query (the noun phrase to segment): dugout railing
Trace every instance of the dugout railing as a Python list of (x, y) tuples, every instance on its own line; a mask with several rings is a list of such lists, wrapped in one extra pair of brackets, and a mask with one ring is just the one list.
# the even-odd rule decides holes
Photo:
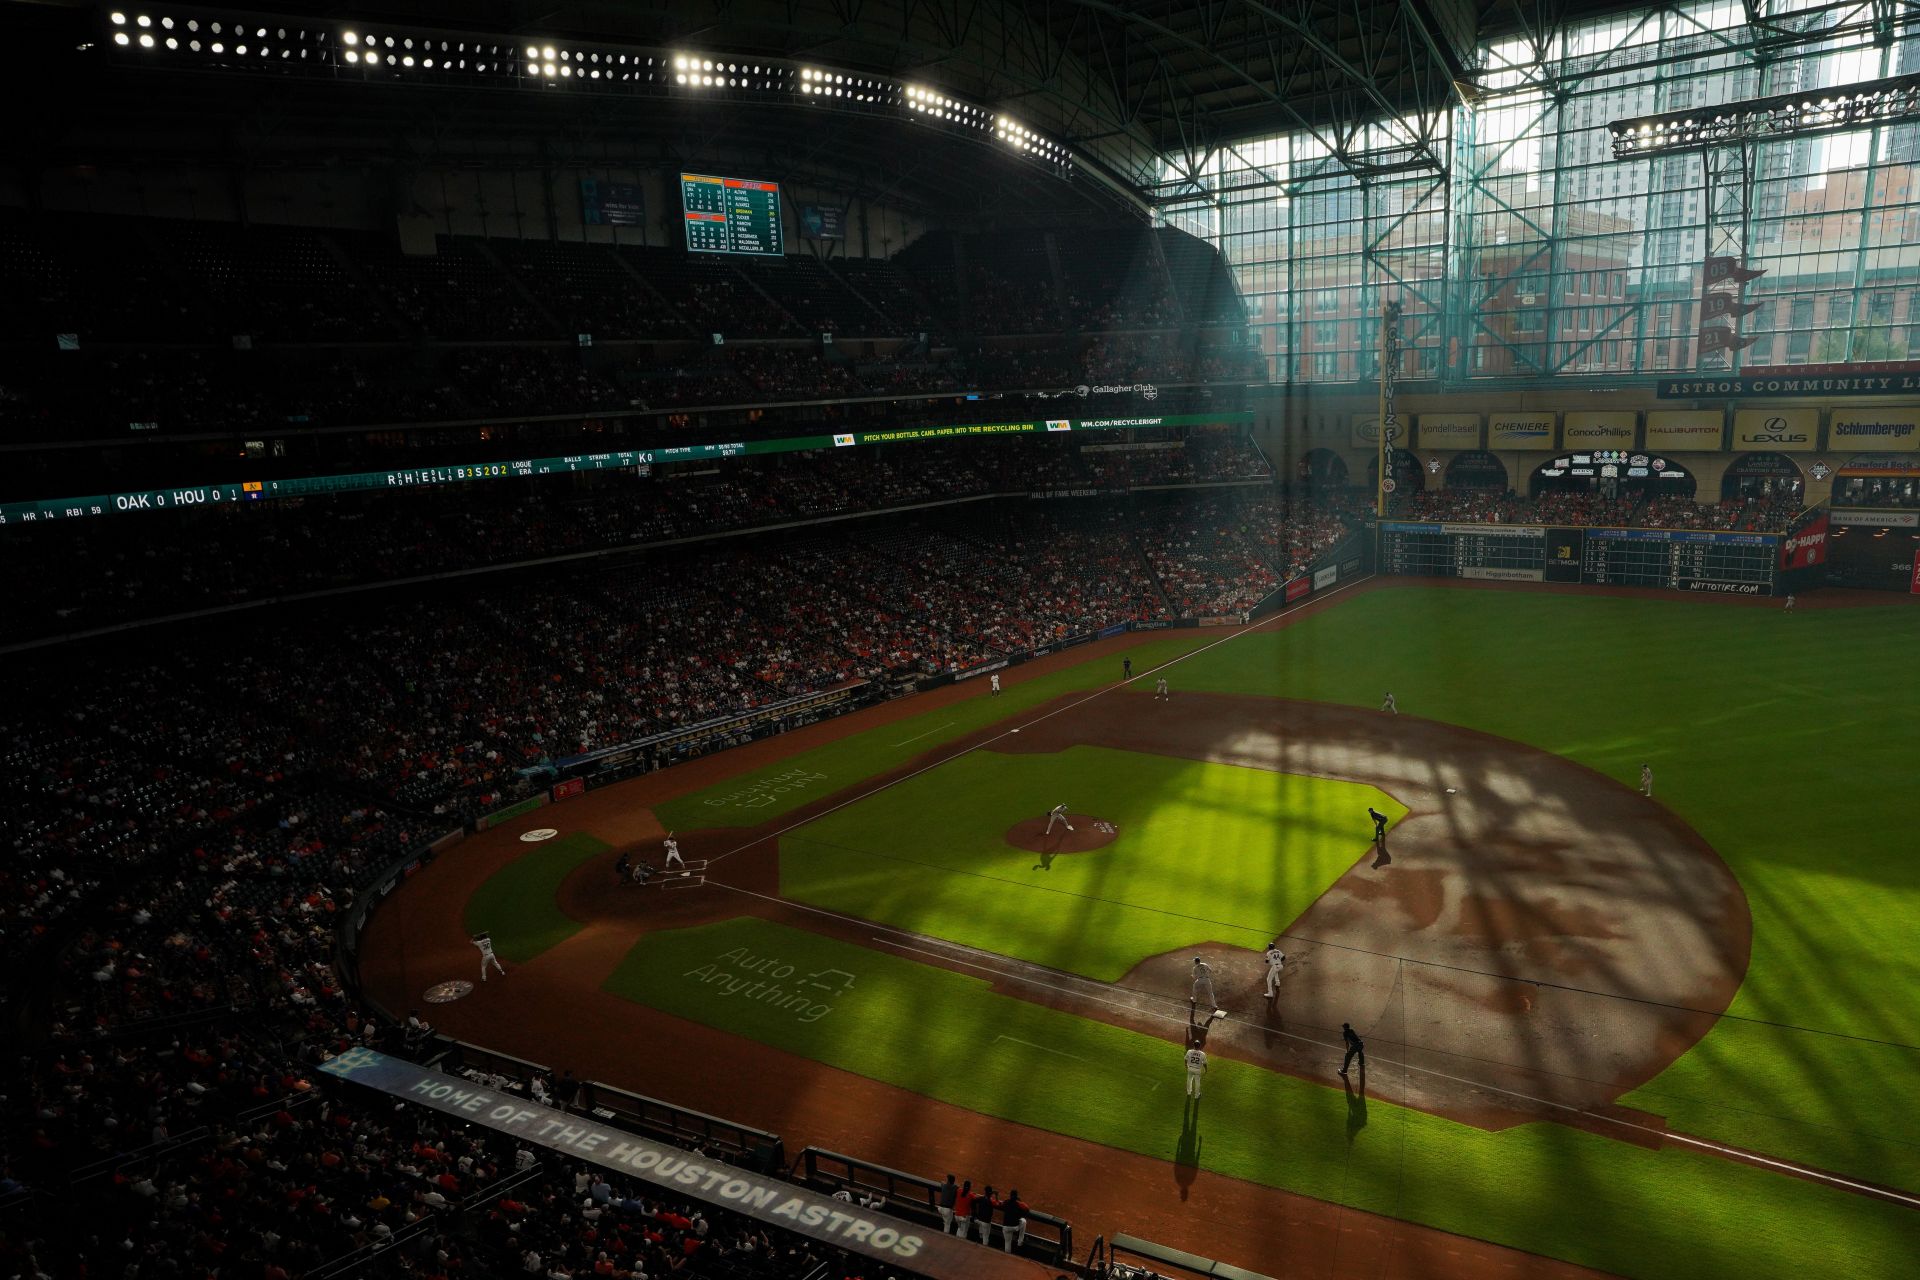
[[(1263, 1274), (1117, 1232), (1110, 1241), (1104, 1237), (1096, 1238), (1082, 1274), (1102, 1280), (1182, 1280), (1186, 1277), (1209, 1277), (1215, 1280), (1274, 1280)], [(1165, 1276), (1159, 1268), (1168, 1268), (1177, 1274), (1173, 1277)]]
[[(893, 1216), (941, 1229), (944, 1221), (934, 1203), (941, 1182), (811, 1146), (802, 1150), (789, 1176), (807, 1187), (832, 1193), (842, 1191)], [(1064, 1219), (1029, 1206), (1025, 1237), (1013, 1253), (1059, 1268), (1070, 1267), (1073, 1248), (1071, 1224)], [(996, 1216), (990, 1244), (1002, 1248), (1002, 1224)]]

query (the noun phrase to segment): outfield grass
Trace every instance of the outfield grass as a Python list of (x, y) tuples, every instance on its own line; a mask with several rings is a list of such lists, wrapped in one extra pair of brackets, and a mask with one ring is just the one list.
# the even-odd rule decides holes
[[(985, 981), (758, 920), (738, 920), (650, 935), (637, 944), (606, 984), (607, 990), (667, 1012), (960, 1106), (1173, 1162), (1169, 1185), (1195, 1166), (1621, 1273), (1647, 1278), (1761, 1280), (1843, 1275), (1861, 1280), (1910, 1276), (1920, 1249), (1920, 1214), (1682, 1149), (1653, 1152), (1551, 1124), (1490, 1133), (1229, 1060), (1215, 1059), (1195, 1125), (1184, 1128), (1180, 1045), (995, 994)], [(796, 1008), (769, 1003), (755, 981), (801, 1001)]]
[(506, 962), (525, 962), (565, 940), (581, 928), (580, 923), (561, 912), (556, 900), (560, 885), (578, 866), (611, 848), (609, 844), (581, 831), (537, 845), (489, 877), (468, 899), (463, 920), (468, 932), (492, 931), (495, 952)]
[[(1122, 655), (1113, 654), (1068, 666), (1038, 678), (1010, 681), (1000, 697), (990, 697), (986, 679), (976, 680), (977, 696), (843, 738), (786, 761), (756, 770), (656, 806), (655, 812), (664, 827), (673, 831), (762, 824), (829, 793), (903, 765), (933, 748), (1065, 694), (1119, 682)], [(1190, 630), (1128, 649), (1136, 674), (1220, 639), (1217, 632)]]
[[(1399, 820), (1405, 807), (1367, 785), (1089, 746), (1030, 756), (976, 751), (829, 814), (779, 838), (782, 896), (1104, 980), (1116, 980), (1144, 958), (1213, 939), (1257, 949), (1298, 917), (1341, 874), (1371, 852), (1370, 805)], [(1117, 825), (1118, 838), (1102, 849), (1045, 860), (1004, 842), (1011, 815), (1040, 816), (1061, 801)]]
[(1531, 743), (1632, 783), (1642, 760), (1654, 765), (1657, 797), (1701, 832), (1733, 869), (1748, 897), (1755, 927), (1750, 971), (1731, 1012), (1757, 1022), (1724, 1020), (1698, 1047), (1626, 1102), (1666, 1116), (1674, 1128), (1907, 1189), (1920, 1189), (1920, 957), (1910, 942), (1920, 924), (1920, 838), (1908, 809), (1913, 763), (1920, 755), (1920, 703), (1913, 674), (1920, 657), (1920, 610), (1901, 605), (1794, 614), (1694, 601), (1483, 592), (1407, 587), (1367, 594), (1282, 630), (1247, 636), (1181, 664), (1179, 687), (1237, 693), (1263, 693), (1374, 707), (1390, 688), (1401, 710)]

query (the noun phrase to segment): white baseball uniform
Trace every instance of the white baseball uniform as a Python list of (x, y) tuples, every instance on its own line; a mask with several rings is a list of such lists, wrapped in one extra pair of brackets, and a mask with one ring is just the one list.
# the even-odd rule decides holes
[(1265, 989), (1265, 997), (1270, 998), (1275, 996), (1278, 983), (1281, 977), (1286, 958), (1284, 952), (1277, 947), (1270, 945), (1265, 952), (1267, 971)]
[(1217, 1006), (1210, 967), (1203, 959), (1196, 958), (1193, 963), (1193, 976), (1192, 999), (1195, 1004), (1211, 1013)]
[(1001, 692), (1001, 682), (999, 674), (995, 673), (990, 676), (990, 684), (991, 694), (996, 695)]
[(1385, 696), (1381, 709), (1382, 711), (1397, 714), (1397, 705), (1394, 695), (1389, 692)]
[(481, 955), (480, 967), (482, 982), (487, 981), (487, 968), (490, 962), (504, 977), (505, 969), (494, 953), (492, 941), (489, 935), (481, 935), (471, 939)]
[(1196, 1047), (1187, 1050), (1185, 1056), (1187, 1076), (1186, 1085), (1186, 1096), (1198, 1099), (1201, 1095), (1202, 1078), (1207, 1069), (1207, 1056), (1204, 1050)]
[(1068, 805), (1064, 803), (1057, 806), (1049, 812), (1047, 828), (1043, 834), (1050, 835), (1056, 822), (1065, 827), (1068, 832), (1075, 831), (1067, 817)]
[(1167, 679), (1163, 677), (1156, 680), (1156, 698), (1166, 698), (1170, 697), (1170, 692)]
[(681, 855), (677, 841), (670, 836), (663, 840), (663, 846), (666, 855), (665, 866), (670, 867), (677, 863), (684, 867), (685, 863)]
[(1653, 793), (1653, 775), (1650, 765), (1643, 764), (1641, 768), (1641, 793), (1646, 796), (1651, 797)]

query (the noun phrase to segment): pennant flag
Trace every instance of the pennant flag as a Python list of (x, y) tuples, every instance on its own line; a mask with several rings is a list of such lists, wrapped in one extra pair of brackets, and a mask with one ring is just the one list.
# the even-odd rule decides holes
[(1705, 260), (1705, 282), (1708, 286), (1729, 282), (1743, 284), (1766, 274), (1766, 269), (1742, 267), (1733, 256), (1711, 255)]
[(1736, 318), (1744, 317), (1760, 310), (1761, 303), (1741, 304), (1734, 301), (1735, 295), (1722, 292), (1707, 292), (1702, 299), (1702, 320), (1730, 316)]
[(1758, 339), (1753, 336), (1740, 337), (1731, 328), (1721, 325), (1703, 325), (1698, 332), (1699, 344), (1698, 353), (1704, 355), (1725, 351), (1744, 349), (1754, 344)]

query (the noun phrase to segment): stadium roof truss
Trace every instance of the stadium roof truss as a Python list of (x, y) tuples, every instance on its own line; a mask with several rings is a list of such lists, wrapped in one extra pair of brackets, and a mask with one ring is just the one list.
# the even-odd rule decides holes
[[(556, 5), (506, 29), (474, 31), (476, 10), (455, 0), (402, 0), (369, 7), (378, 16), (356, 21), (352, 7), (291, 1), (272, 15), (166, 3), (102, 5), (97, 12), (106, 52), (121, 62), (296, 79), (358, 78), (456, 88), (509, 87), (578, 99), (577, 118), (585, 128), (634, 132), (636, 114), (613, 105), (622, 98), (669, 99), (688, 86), (574, 74), (566, 62), (547, 72), (545, 58), (497, 60), (485, 77), (391, 57), (346, 66), (342, 33), (376, 29), (385, 36), (624, 58), (670, 59), (691, 52), (712, 60), (778, 70), (772, 85), (696, 85), (704, 98), (767, 103), (847, 114), (897, 113), (912, 86), (991, 121), (1012, 118), (1027, 139), (1061, 147), (1062, 155), (1024, 153), (1142, 212), (1168, 195), (1163, 156), (1191, 168), (1234, 140), (1293, 130), (1314, 135), (1340, 169), (1357, 174), (1445, 170), (1447, 141), (1434, 128), (1472, 49), (1476, 16), (1469, 0), (689, 0), (643, 7), (603, 0)], [(251, 30), (315, 32), (328, 47), (261, 61), (258, 42), (241, 58), (235, 41), (186, 47), (185, 22), (231, 22), (236, 15)], [(722, 126), (735, 136), (754, 133), (782, 152), (832, 149), (809, 137), (804, 114), (790, 110)], [(799, 73), (808, 68), (870, 81), (887, 95), (879, 100), (803, 96)], [(469, 91), (424, 114), (447, 130), (506, 109)], [(280, 93), (271, 109), (283, 123), (300, 115), (299, 93)], [(105, 21), (117, 11), (129, 24), (115, 31)]]

